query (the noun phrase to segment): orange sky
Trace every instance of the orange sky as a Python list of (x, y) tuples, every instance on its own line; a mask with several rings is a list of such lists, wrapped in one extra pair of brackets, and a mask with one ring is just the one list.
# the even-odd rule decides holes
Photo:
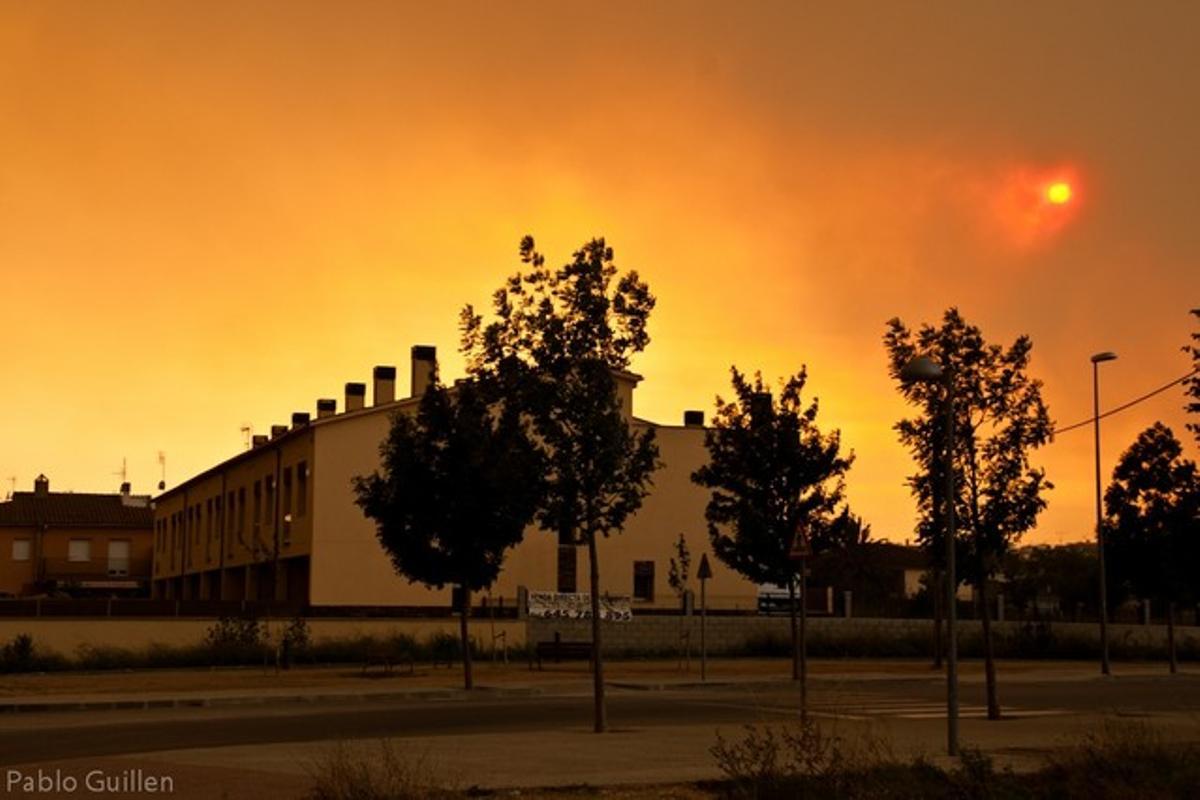
[[(26, 489), (44, 471), (56, 489), (112, 491), (123, 456), (136, 492), (158, 481), (157, 451), (165, 451), (172, 484), (238, 451), (244, 422), (263, 432), (385, 362), (406, 366), (410, 344), (437, 344), (448, 378), (460, 373), (455, 322), (463, 302), (481, 303), (513, 268), (519, 236), (532, 232), (553, 263), (590, 236), (607, 236), (622, 266), (639, 268), (658, 297), (650, 348), (633, 366), (647, 377), (636, 398), (638, 415), (676, 423), (685, 407), (710, 410), (731, 363), (777, 376), (807, 363), (824, 425), (840, 427), (857, 456), (848, 496), (881, 537), (909, 537), (914, 514), (903, 481), (911, 466), (889, 428), (904, 410), (887, 378), (880, 339), (889, 316), (919, 324), (954, 303), (994, 341), (1030, 333), (1053, 417), (1065, 425), (1090, 414), (1090, 353), (1116, 349), (1122, 358), (1104, 367), (1106, 406), (1129, 398), (1186, 372), (1187, 309), (1200, 305), (1200, 113), (1193, 96), (1200, 57), (1192, 38), (1200, 17), (1195, 4), (1023, 6), (999, 3), (748, 4), (652, 3), (467, 3), (434, 10), (417, 3), (0, 2), (0, 318), (4, 321), (0, 475)], [(1090, 431), (1065, 434), (1039, 456), (1057, 487), (1031, 541), (1074, 541), (1090, 535), (1092, 495)], [(1183, 435), (1182, 395), (1173, 390), (1105, 423), (1103, 456), (1109, 466), (1140, 429), (1161, 418)], [(1036, 209), (1027, 193), (1062, 175), (1072, 179), (1076, 194), (1066, 209)]]

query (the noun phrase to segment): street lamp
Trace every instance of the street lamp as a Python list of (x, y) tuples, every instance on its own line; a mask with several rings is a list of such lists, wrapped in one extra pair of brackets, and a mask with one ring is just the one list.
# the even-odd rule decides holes
[(945, 390), (943, 402), (946, 421), (945, 463), (946, 477), (946, 525), (945, 538), (946, 546), (945, 561), (947, 596), (947, 747), (950, 756), (958, 755), (958, 702), (956, 612), (955, 538), (954, 441), (954, 390), (953, 373), (926, 356), (916, 356), (900, 370), (899, 377), (906, 383), (943, 383)]
[(1100, 437), (1099, 414), (1098, 366), (1102, 362), (1115, 360), (1117, 356), (1112, 352), (1105, 351), (1091, 356), (1091, 361), (1093, 368), (1094, 432), (1095, 450), (1095, 488), (1096, 530), (1099, 570), (1099, 612), (1101, 648), (1102, 652), (1101, 661), (1102, 675), (1111, 675), (1107, 626), (1107, 603), (1105, 555), (1101, 497)]

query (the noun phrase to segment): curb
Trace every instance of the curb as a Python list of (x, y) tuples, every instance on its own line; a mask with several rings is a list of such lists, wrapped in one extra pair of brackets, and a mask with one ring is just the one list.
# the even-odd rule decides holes
[(141, 710), (172, 708), (224, 708), (248, 706), (311, 705), (347, 703), (391, 702), (401, 700), (436, 700), (467, 701), (471, 696), (510, 697), (540, 696), (544, 691), (533, 687), (477, 687), (470, 693), (460, 689), (418, 689), (393, 692), (337, 693), (254, 696), (222, 696), (175, 698), (123, 699), (75, 701), (0, 702), (0, 714), (88, 711)]

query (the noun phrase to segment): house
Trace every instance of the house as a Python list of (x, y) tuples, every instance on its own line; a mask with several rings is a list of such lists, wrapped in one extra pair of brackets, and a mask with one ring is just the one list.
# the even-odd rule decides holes
[(38, 475), (32, 492), (14, 492), (9, 501), (0, 503), (0, 596), (18, 596), (49, 593), (66, 593), (74, 595), (125, 595), (145, 593), (149, 587), (154, 513), (149, 496), (133, 495), (127, 482), (118, 494), (94, 494), (50, 491), (50, 483), (45, 475)]
[[(374, 368), (372, 403), (367, 405), (365, 383), (346, 383), (342, 411), (334, 398), (318, 399), (315, 418), (305, 411), (292, 414), (290, 426), (274, 425), (269, 436), (254, 436), (250, 448), (168, 490), (155, 500), (153, 595), (160, 598), (282, 602), (295, 606), (387, 606), (417, 609), (450, 606), (452, 589), (432, 590), (398, 576), (376, 537), (375, 526), (354, 502), (353, 479), (379, 468), (379, 446), (388, 433), (393, 414), (413, 414), (436, 369), (436, 348), (416, 345), (411, 351), (409, 396), (396, 399), (396, 368), (384, 365)], [(653, 486), (640, 511), (628, 520), (623, 533), (598, 542), (602, 586), (608, 594), (630, 596), (634, 609), (678, 607), (679, 601), (667, 584), (668, 564), (679, 535), (684, 533), (695, 565), (709, 548), (704, 515), (708, 492), (690, 481), (691, 473), (707, 460), (702, 412), (688, 411), (682, 425), (661, 425), (633, 416), (633, 394), (641, 376), (620, 372), (616, 376), (621, 405), (634, 429), (654, 427), (663, 465), (653, 476)], [(533, 527), (511, 552), (490, 595), (492, 603), (515, 603), (520, 586), (532, 592), (587, 592), (587, 549)], [(707, 587), (710, 607), (754, 610), (757, 588), (710, 556), (714, 574)]]

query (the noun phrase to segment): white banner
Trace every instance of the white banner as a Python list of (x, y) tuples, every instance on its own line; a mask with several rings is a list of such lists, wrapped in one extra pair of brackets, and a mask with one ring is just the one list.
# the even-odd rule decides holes
[[(528, 616), (538, 618), (565, 619), (591, 619), (591, 602), (590, 593), (564, 593), (529, 591), (528, 596)], [(602, 620), (623, 622), (632, 620), (630, 598), (626, 596), (605, 596), (600, 599), (600, 616)]]

